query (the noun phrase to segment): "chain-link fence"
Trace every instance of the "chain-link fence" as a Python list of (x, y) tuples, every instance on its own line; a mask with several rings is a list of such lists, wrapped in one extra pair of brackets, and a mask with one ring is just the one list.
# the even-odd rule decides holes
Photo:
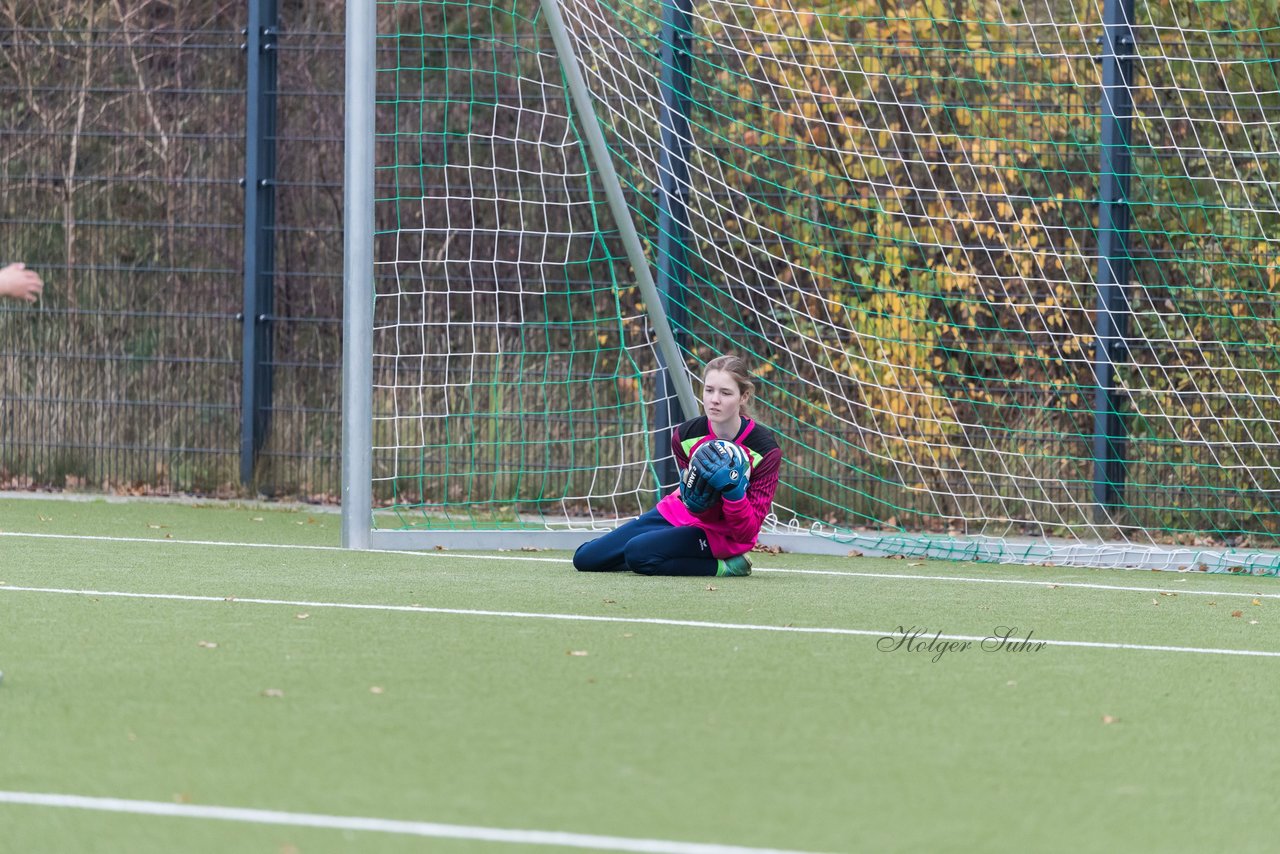
[(0, 262), (23, 261), (46, 280), (43, 298), (35, 309), (13, 301), (0, 304), (0, 485), (102, 488), (133, 491), (255, 492), (312, 498), (337, 493), (340, 379), (343, 15), (342, 3), (283, 4), (279, 9), (275, 103), (274, 303), (269, 317), (273, 341), (265, 357), (275, 378), (267, 412), (269, 427), (249, 483), (241, 483), (242, 345), (245, 306), (246, 40), (251, 5), (247, 0), (160, 0), (144, 3), (55, 1), (0, 5)]

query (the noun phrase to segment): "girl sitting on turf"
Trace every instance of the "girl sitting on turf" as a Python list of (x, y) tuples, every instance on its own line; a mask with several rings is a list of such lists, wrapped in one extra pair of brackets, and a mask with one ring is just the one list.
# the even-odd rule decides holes
[(743, 359), (728, 354), (709, 361), (704, 376), (703, 405), (706, 414), (685, 422), (673, 430), (672, 449), (681, 470), (680, 487), (663, 498), (654, 509), (577, 549), (573, 561), (579, 571), (609, 571), (628, 570), (647, 575), (702, 576), (749, 576), (752, 565), (746, 554), (755, 546), (762, 522), (771, 509), (782, 453), (771, 431), (749, 418), (745, 408), (756, 390)]

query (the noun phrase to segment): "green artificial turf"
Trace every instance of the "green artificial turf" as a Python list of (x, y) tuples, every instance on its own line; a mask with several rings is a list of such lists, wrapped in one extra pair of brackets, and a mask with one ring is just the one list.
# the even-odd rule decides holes
[[(1280, 750), (1264, 729), (1277, 694), (1280, 659), (1132, 649), (1051, 647), (1020, 651), (885, 652), (879, 638), (900, 626), (982, 637), (1005, 625), (1042, 639), (1280, 652), (1280, 587), (1274, 579), (762, 554), (750, 579), (677, 579), (575, 574), (565, 553), (387, 554), (337, 551), (338, 517), (328, 512), (139, 503), (3, 500), (0, 517), (0, 789), (520, 829), (819, 851), (1272, 851), (1280, 826), (1271, 809), (1271, 785)], [(0, 805), (0, 851), (253, 852), (554, 850), (497, 843)], [(747, 626), (864, 630), (859, 636), (634, 621), (655, 619)], [(498, 614), (323, 607), (327, 603), (405, 606)], [(101, 595), (109, 591), (211, 597), (195, 601)], [(281, 544), (293, 549), (208, 543)]]

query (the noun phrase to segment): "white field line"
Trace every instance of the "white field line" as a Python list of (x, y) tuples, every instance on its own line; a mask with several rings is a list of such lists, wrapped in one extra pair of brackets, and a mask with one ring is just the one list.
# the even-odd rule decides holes
[[(1229, 591), (1211, 591), (1166, 587), (1148, 587), (1051, 580), (1037, 580), (925, 575), (921, 574), (902, 574), (831, 570), (775, 569), (755, 567), (752, 572), (820, 575), (899, 580), (960, 582), (958, 583), (1027, 585), (1045, 588), (1068, 588), (1128, 592), (1225, 597), (1235, 596), (1249, 598), (1280, 599), (1280, 593)], [(1203, 573), (1195, 573), (1199, 578)], [(1104, 570), (1109, 572), (1118, 570)]]
[(216, 820), (233, 822), (396, 834), (422, 837), (456, 839), (527, 845), (557, 846), (606, 851), (643, 852), (650, 854), (804, 854), (799, 852), (718, 844), (607, 836), (554, 831), (508, 829), (375, 818), (341, 816), (219, 806), (210, 806), (59, 794), (0, 791), (0, 804), (64, 808), (114, 813)]
[[(335, 546), (263, 543), (250, 543), (227, 541), (185, 540), (137, 537), (117, 537), (86, 535), (50, 534), (27, 532), (0, 532), (0, 537), (27, 538), (82, 541), (133, 543), (172, 545), (189, 545), (281, 550), (322, 551), (355, 554), (350, 550)], [(373, 554), (403, 555), (417, 557), (443, 557), (561, 563), (570, 563), (566, 558), (544, 558), (499, 554), (482, 554), (439, 551), (376, 550)]]
[[(71, 595), (89, 597), (286, 606), (291, 608), (356, 610), (500, 618), (663, 626), (705, 629), (887, 638), (904, 635), (901, 625), (892, 631), (834, 627), (784, 626), (636, 617), (621, 617), (548, 612), (531, 612), (449, 608), (412, 605), (370, 604), (271, 599), (231, 596), (213, 596), (2, 585), (0, 594), (11, 592)], [(1280, 658), (1280, 651), (1191, 647), (1092, 641), (1078, 641), (1035, 638), (1033, 642), (1047, 646), (1239, 656)], [(921, 635), (927, 640), (983, 642), (994, 636), (976, 636), (929, 633), (926, 628)]]
[[(978, 584), (998, 584), (1145, 593), (1255, 598), (1280, 600), (1280, 593), (1229, 591), (1212, 591), (1176, 588), (1101, 584), (1048, 579), (1038, 580), (862, 572), (856, 571), (768, 568), (753, 567), (755, 573), (811, 575), (908, 581), (930, 581)], [(0, 537), (171, 545), (185, 545), (284, 550), (320, 551), (350, 554), (350, 550), (335, 546), (235, 542), (221, 541), (161, 539), (155, 538), (52, 534), (0, 531)], [(570, 559), (494, 553), (471, 553), (444, 551), (377, 550), (372, 554), (409, 556), (416, 558), (449, 558), (494, 561), (540, 562), (567, 565), (572, 563)]]

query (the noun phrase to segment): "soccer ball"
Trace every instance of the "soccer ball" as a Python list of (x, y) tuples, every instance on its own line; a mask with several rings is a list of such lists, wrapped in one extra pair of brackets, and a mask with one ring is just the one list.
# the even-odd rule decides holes
[(695, 456), (700, 456), (706, 454), (713, 454), (712, 445), (722, 449), (728, 456), (732, 466), (746, 472), (750, 472), (750, 460), (745, 451), (737, 444), (728, 440), (718, 439), (704, 444), (695, 452)]

